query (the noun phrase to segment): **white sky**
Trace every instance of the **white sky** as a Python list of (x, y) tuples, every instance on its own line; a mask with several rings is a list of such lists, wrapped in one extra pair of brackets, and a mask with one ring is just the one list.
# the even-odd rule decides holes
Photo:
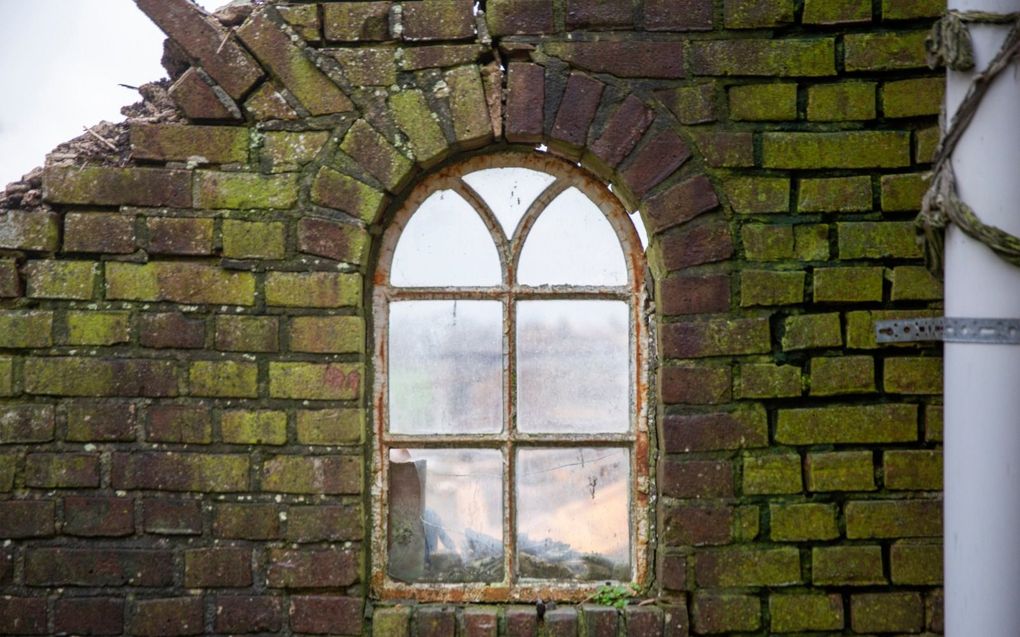
[[(137, 92), (117, 85), (122, 83), (135, 86), (164, 77), (165, 72), (160, 64), (164, 34), (129, 0), (0, 0), (0, 168), (0, 188), (43, 163), (45, 154), (59, 144), (82, 134), (82, 129), (104, 120), (121, 121), (120, 108), (141, 99)], [(202, 0), (198, 3), (210, 10), (229, 0)]]

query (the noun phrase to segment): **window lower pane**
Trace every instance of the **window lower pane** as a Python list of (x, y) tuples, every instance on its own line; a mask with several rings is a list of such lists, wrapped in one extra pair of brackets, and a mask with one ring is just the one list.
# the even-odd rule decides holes
[(389, 431), (395, 433), (418, 434), (499, 433), (503, 425), (503, 305), (497, 301), (442, 301), (394, 301), (390, 306), (389, 371)]
[(388, 575), (393, 579), (408, 582), (501, 582), (504, 576), (503, 503), (503, 454), (496, 450), (462, 449), (389, 449)]
[(630, 580), (630, 456), (627, 448), (607, 447), (603, 448), (552, 448), (521, 449), (517, 454), (516, 479), (518, 572), (521, 578), (568, 580)]

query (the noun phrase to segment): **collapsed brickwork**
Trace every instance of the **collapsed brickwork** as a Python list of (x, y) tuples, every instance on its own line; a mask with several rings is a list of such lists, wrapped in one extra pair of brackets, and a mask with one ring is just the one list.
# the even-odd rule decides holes
[(487, 0), (426, 0), (240, 5), (210, 17), (185, 0), (135, 0), (168, 35), (169, 86), (151, 85), (127, 122), (53, 154), (44, 170), (8, 188), (0, 215), (0, 532), (0, 634), (192, 635), (237, 633), (423, 635), (532, 635), (539, 624), (533, 607), (375, 603), (368, 586), (368, 439), (372, 414), (366, 392), (374, 247), (391, 211), (417, 177), (464, 153), (542, 145), (600, 175), (645, 220), (657, 308), (655, 572), (646, 594), (658, 603), (616, 610), (566, 605), (545, 614), (541, 630), (550, 635), (825, 634), (941, 632), (941, 360), (933, 347), (876, 345), (874, 320), (939, 314), (941, 285), (923, 269), (911, 226), (935, 144), (942, 80), (923, 65), (924, 30), (945, 7), (930, 0), (620, 0)]

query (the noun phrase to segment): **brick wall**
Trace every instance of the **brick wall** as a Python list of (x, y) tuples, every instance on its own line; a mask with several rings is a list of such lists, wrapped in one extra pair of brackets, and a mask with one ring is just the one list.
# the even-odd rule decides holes
[(104, 130), (112, 149), (83, 138), (51, 155), (46, 168), (9, 187), (0, 203), (0, 532), (0, 634), (188, 635), (207, 634), (533, 635), (539, 622), (530, 606), (373, 605), (368, 589), (367, 440), (371, 425), (366, 329), (375, 244), (392, 208), (419, 175), (468, 151), (541, 144), (590, 168), (641, 214), (649, 233), (657, 312), (655, 576), (647, 594), (658, 602), (626, 610), (563, 606), (544, 615), (544, 635), (604, 635), (941, 633), (941, 360), (935, 347), (875, 345), (874, 320), (940, 314), (941, 284), (923, 269), (911, 225), (935, 144), (942, 82), (922, 61), (925, 29), (944, 8), (932, 0), (487, 0), (482, 18), (463, 0), (292, 3), (204, 15), (186, 0), (135, 0), (170, 37), (166, 59), (173, 85), (147, 87), (127, 124)]

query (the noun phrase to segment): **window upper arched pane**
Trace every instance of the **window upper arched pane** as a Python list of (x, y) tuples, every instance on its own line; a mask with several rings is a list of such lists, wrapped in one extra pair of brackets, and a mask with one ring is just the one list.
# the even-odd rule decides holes
[(531, 205), (546, 188), (555, 181), (555, 177), (546, 173), (520, 167), (501, 167), (476, 171), (464, 176), (463, 180), (481, 196), (499, 222), (507, 238), (512, 237), (521, 219)]
[(628, 280), (626, 264), (619, 239), (605, 215), (593, 201), (572, 186), (559, 195), (538, 217), (526, 238), (519, 262), (517, 274), (518, 282), (525, 285), (626, 285)]
[(475, 210), (459, 195), (451, 190), (441, 190), (431, 194), (411, 217), (403, 231), (396, 246), (391, 269), (390, 282), (393, 286), (408, 287), (463, 286), (498, 286), (502, 280), (500, 261), (490, 233)]

